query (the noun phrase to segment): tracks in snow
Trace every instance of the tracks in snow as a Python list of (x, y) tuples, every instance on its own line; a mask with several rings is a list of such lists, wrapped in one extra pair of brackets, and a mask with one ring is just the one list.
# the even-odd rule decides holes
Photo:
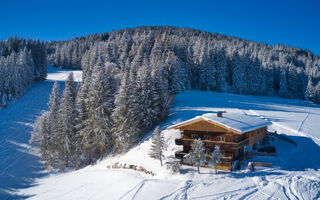
[(305, 122), (310, 115), (310, 107), (308, 111), (308, 112), (305, 118), (301, 121), (298, 131), (299, 134), (303, 128)]
[[(133, 200), (137, 198), (138, 194), (139, 194), (146, 183), (146, 182), (151, 181), (155, 181), (150, 179), (147, 179), (143, 180), (140, 182), (135, 186), (129, 190), (118, 199), (129, 199)], [(133, 194), (131, 198), (128, 198), (132, 192)]]

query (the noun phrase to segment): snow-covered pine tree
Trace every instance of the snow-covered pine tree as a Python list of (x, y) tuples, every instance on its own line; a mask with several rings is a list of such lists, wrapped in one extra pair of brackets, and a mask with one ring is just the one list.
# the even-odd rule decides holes
[(216, 85), (217, 91), (225, 92), (228, 88), (227, 87), (228, 82), (227, 79), (227, 58), (226, 53), (224, 49), (220, 49), (222, 50), (216, 50), (216, 52), (214, 54), (214, 59), (216, 70), (216, 74), (215, 72), (216, 78)]
[(33, 130), (32, 137), (30, 141), (32, 143), (40, 143), (40, 151), (42, 159), (45, 163), (46, 168), (49, 169), (52, 167), (51, 162), (52, 164), (53, 155), (50, 149), (51, 134), (50, 131), (49, 112), (46, 112), (37, 118), (33, 126)]
[(88, 87), (89, 82), (85, 82), (83, 83), (78, 83), (77, 88), (78, 86), (78, 91), (76, 97), (76, 116), (77, 114), (76, 121), (76, 127), (75, 125), (76, 136), (75, 138), (76, 142), (75, 151), (73, 155), (72, 161), (75, 168), (79, 168), (80, 167), (82, 162), (86, 161), (85, 149), (84, 147), (82, 135), (84, 132), (81, 131), (86, 130), (87, 130), (86, 121), (87, 123), (88, 115), (88, 106), (86, 102), (88, 102), (86, 100), (88, 92)]
[(315, 102), (320, 102), (320, 80), (315, 87), (315, 93), (313, 94), (314, 98), (313, 98)]
[(246, 92), (246, 81), (247, 77), (246, 68), (246, 63), (244, 63), (244, 59), (237, 53), (235, 53), (232, 58), (231, 64), (232, 70), (232, 86), (235, 93), (237, 93), (242, 94)]
[(75, 99), (75, 83), (73, 77), (73, 73), (70, 73), (65, 83), (65, 89), (64, 89), (58, 114), (58, 125), (57, 129), (58, 133), (58, 145), (59, 161), (61, 162), (60, 167), (61, 170), (64, 170), (65, 167), (69, 167), (69, 163), (70, 157), (74, 151), (75, 129), (76, 118)]
[(304, 95), (304, 91), (306, 90), (307, 84), (308, 79), (301, 73), (302, 69), (296, 66), (292, 63), (290, 63), (287, 75), (288, 75), (287, 84), (288, 89), (291, 98), (298, 98)]
[(198, 140), (193, 140), (193, 143), (191, 144), (191, 148), (190, 152), (186, 155), (186, 158), (189, 162), (197, 167), (198, 173), (200, 173), (200, 169), (199, 168), (202, 163), (203, 165), (205, 161), (205, 157), (206, 155), (204, 145), (200, 138), (196, 139)]
[(152, 158), (159, 159), (160, 161), (161, 167), (163, 164), (162, 162), (163, 152), (166, 148), (166, 144), (164, 136), (161, 134), (161, 130), (159, 126), (157, 126), (154, 131), (151, 141), (152, 141), (151, 148), (149, 154)]
[(97, 139), (96, 141), (97, 136), (96, 136), (94, 131), (90, 128), (92, 127), (90, 123), (89, 125), (89, 118), (83, 123), (83, 127), (80, 131), (81, 139), (81, 143), (86, 151), (88, 155), (90, 165), (91, 164), (93, 164), (93, 154), (92, 156), (93, 151), (95, 148), (97, 144)]
[(44, 121), (42, 116), (43, 116), (44, 112), (43, 114), (36, 118), (36, 119), (33, 125), (33, 128), (30, 140), (29, 141), (30, 145), (31, 144), (41, 145), (43, 132), (43, 121)]
[(115, 150), (118, 152), (124, 152), (128, 150), (131, 146), (135, 144), (138, 139), (140, 132), (138, 129), (138, 123), (141, 123), (136, 120), (137, 111), (135, 113), (135, 108), (136, 102), (133, 97), (133, 88), (135, 85), (130, 82), (129, 73), (130, 72), (126, 71), (122, 78), (120, 87), (118, 93), (115, 98), (115, 109), (112, 115), (113, 123), (114, 121), (113, 133), (113, 137), (115, 140)]
[(204, 44), (202, 48), (202, 50), (200, 54), (199, 63), (200, 68), (199, 71), (199, 83), (200, 81), (199, 86), (201, 90), (209, 90), (207, 91), (214, 90), (216, 87), (216, 68), (213, 61), (214, 60), (213, 57), (214, 56), (209, 49), (208, 44)]
[(156, 89), (156, 85), (155, 84), (154, 79), (151, 75), (151, 70), (146, 61), (144, 61), (143, 66), (139, 69), (138, 74), (138, 79), (136, 83), (137, 83), (134, 92), (135, 90), (135, 96), (137, 100), (136, 109), (137, 109), (136, 113), (138, 114), (138, 118), (140, 118), (136, 120), (140, 122), (139, 126), (141, 127), (142, 131), (146, 131), (150, 129), (153, 125), (153, 124), (159, 120), (159, 115), (161, 107), (160, 106), (160, 95)]
[(53, 86), (49, 101), (48, 106), (49, 106), (49, 110), (51, 115), (51, 117), (55, 119), (59, 109), (60, 101), (60, 90), (58, 82), (56, 81)]
[(56, 131), (57, 119), (60, 97), (59, 86), (57, 82), (55, 82), (50, 96), (50, 100), (48, 104), (49, 106), (49, 111), (45, 112), (39, 117), (38, 117), (33, 126), (33, 132), (31, 137), (30, 142), (31, 143), (39, 144), (43, 160), (45, 161), (46, 167), (48, 170), (55, 166), (57, 143), (58, 136)]
[(305, 98), (308, 100), (310, 100), (310, 98), (312, 98), (314, 93), (315, 93), (314, 89), (315, 89), (312, 82), (312, 77), (309, 76), (308, 78), (308, 82), (305, 94)]
[(290, 95), (288, 89), (288, 70), (284, 67), (280, 69), (280, 80), (279, 84), (280, 88), (279, 87), (279, 92), (278, 92), (281, 97), (289, 97)]
[(166, 63), (164, 65), (168, 71), (166, 74), (168, 75), (167, 79), (168, 79), (169, 88), (169, 92), (175, 94), (176, 94), (183, 91), (188, 88), (189, 88), (188, 80), (187, 80), (185, 71), (183, 67), (182, 68), (181, 63), (177, 57), (177, 56), (174, 55), (174, 52), (170, 51), (168, 51), (165, 57), (166, 58), (164, 62)]
[(220, 162), (220, 158), (221, 156), (220, 151), (220, 147), (217, 145), (216, 145), (214, 150), (211, 155), (210, 162), (209, 160), (209, 165), (211, 165), (215, 167), (215, 171), (217, 174), (217, 166)]
[(153, 66), (153, 79), (155, 90), (159, 96), (159, 105), (160, 109), (158, 113), (158, 119), (162, 120), (163, 121), (165, 120), (168, 114), (168, 112), (172, 104), (174, 99), (174, 95), (169, 93), (169, 88), (168, 81), (166, 78), (166, 71), (162, 69), (164, 68)]
[(89, 88), (88, 109), (90, 124), (92, 124), (92, 129), (95, 133), (94, 136), (96, 136), (97, 143), (99, 147), (100, 153), (100, 158), (102, 159), (104, 155), (105, 150), (110, 150), (113, 143), (112, 140), (112, 127), (113, 125), (111, 117), (112, 111), (114, 107), (114, 100), (115, 86), (110, 75), (106, 75), (102, 61), (98, 59), (98, 61), (94, 68), (93, 67), (92, 78), (91, 83)]
[[(46, 54), (45, 51), (44, 44), (37, 41), (31, 40), (27, 40), (16, 37), (12, 38), (8, 38), (7, 41), (0, 41), (0, 73), (0, 106), (6, 107), (8, 103), (9, 103), (16, 98), (20, 97), (23, 93), (25, 88), (27, 88), (33, 81), (37, 80), (44, 79), (46, 75), (46, 59), (42, 56)], [(36, 77), (37, 72), (36, 67), (43, 72)]]
[(50, 135), (50, 139), (48, 142), (48, 148), (51, 154), (52, 158), (49, 163), (51, 167), (55, 166), (56, 157), (57, 153), (59, 137), (59, 133), (57, 132), (58, 128), (58, 114), (60, 103), (60, 90), (58, 82), (55, 82), (53, 86), (48, 105), (49, 107), (48, 121), (50, 129), (49, 133)]
[(263, 77), (263, 68), (261, 67), (259, 62), (257, 58), (253, 60), (250, 59), (248, 60), (246, 68), (247, 68), (246, 73), (246, 83), (245, 88), (246, 86), (246, 92), (244, 93), (254, 94), (258, 94), (261, 92)]

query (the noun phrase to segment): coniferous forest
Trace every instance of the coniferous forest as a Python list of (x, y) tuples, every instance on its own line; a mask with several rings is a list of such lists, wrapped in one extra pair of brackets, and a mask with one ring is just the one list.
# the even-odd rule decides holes
[(47, 60), (46, 47), (44, 43), (37, 40), (27, 40), (17, 37), (12, 38), (8, 38), (7, 41), (0, 41), (0, 107), (5, 107), (13, 100), (21, 96), (26, 88), (33, 82), (42, 80), (46, 78), (47, 68)]
[[(78, 69), (83, 69), (83, 81), (76, 85), (71, 74), (66, 82), (65, 90), (60, 94), (58, 83), (54, 85), (50, 99), (48, 111), (38, 118), (34, 125), (34, 131), (31, 141), (39, 144), (42, 156), (48, 168), (58, 168), (62, 170), (69, 167), (76, 168), (92, 163), (108, 154), (125, 152), (138, 142), (141, 137), (158, 123), (166, 118), (175, 94), (190, 89), (195, 89), (242, 94), (265, 95), (277, 95), (283, 97), (305, 99), (320, 104), (320, 57), (313, 55), (310, 51), (281, 45), (271, 45), (244, 40), (237, 38), (185, 28), (155, 26), (153, 27), (142, 27), (91, 35), (66, 41), (48, 42), (46, 46), (48, 62), (58, 67)], [(10, 57), (6, 53), (6, 60)], [(34, 76), (37, 74), (35, 69)]]
[(153, 27), (142, 27), (86, 36), (66, 41), (47, 43), (50, 62), (59, 67), (83, 69), (85, 76), (90, 74), (96, 62), (100, 59), (105, 66), (110, 66), (118, 79), (127, 72), (132, 73), (145, 65), (149, 67), (153, 75), (166, 86), (170, 93), (177, 93), (189, 89), (196, 89), (243, 94), (278, 95), (282, 97), (306, 99), (320, 104), (320, 57), (313, 55), (310, 51), (281, 45), (270, 45), (212, 33), (185, 28), (155, 26)]

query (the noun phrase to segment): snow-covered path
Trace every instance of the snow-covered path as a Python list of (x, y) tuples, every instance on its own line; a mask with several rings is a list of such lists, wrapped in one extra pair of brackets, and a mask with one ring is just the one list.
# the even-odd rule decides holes
[[(30, 186), (34, 178), (42, 177), (45, 173), (44, 172), (38, 156), (36, 156), (36, 149), (31, 147), (28, 143), (32, 129), (32, 125), (37, 116), (39, 116), (43, 110), (47, 110), (47, 104), (54, 80), (62, 81), (66, 79), (67, 75), (70, 71), (68, 70), (62, 70), (51, 68), (49, 67), (47, 80), (40, 83), (36, 83), (27, 89), (22, 97), (11, 104), (5, 109), (0, 110), (0, 199), (18, 198), (10, 196), (7, 192), (12, 189)], [(81, 71), (74, 71), (75, 79), (77, 80), (81, 79)], [(61, 88), (63, 88), (63, 82), (61, 82)]]

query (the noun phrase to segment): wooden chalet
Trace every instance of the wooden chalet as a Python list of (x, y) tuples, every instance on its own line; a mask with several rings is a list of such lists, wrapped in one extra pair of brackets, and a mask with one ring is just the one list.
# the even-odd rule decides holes
[(183, 146), (183, 150), (176, 152), (175, 157), (181, 159), (182, 163), (188, 164), (188, 161), (183, 157), (190, 152), (192, 140), (200, 138), (205, 145), (207, 157), (207, 161), (208, 161), (216, 145), (219, 145), (221, 154), (221, 162), (217, 167), (218, 169), (231, 171), (232, 169), (237, 167), (239, 160), (243, 160), (245, 154), (244, 152), (261, 144), (262, 140), (267, 135), (267, 127), (270, 123), (262, 119), (241, 113), (230, 113), (219, 112), (215, 113), (208, 113), (169, 127), (168, 129), (177, 129), (181, 131), (181, 138), (176, 139), (175, 144)]

